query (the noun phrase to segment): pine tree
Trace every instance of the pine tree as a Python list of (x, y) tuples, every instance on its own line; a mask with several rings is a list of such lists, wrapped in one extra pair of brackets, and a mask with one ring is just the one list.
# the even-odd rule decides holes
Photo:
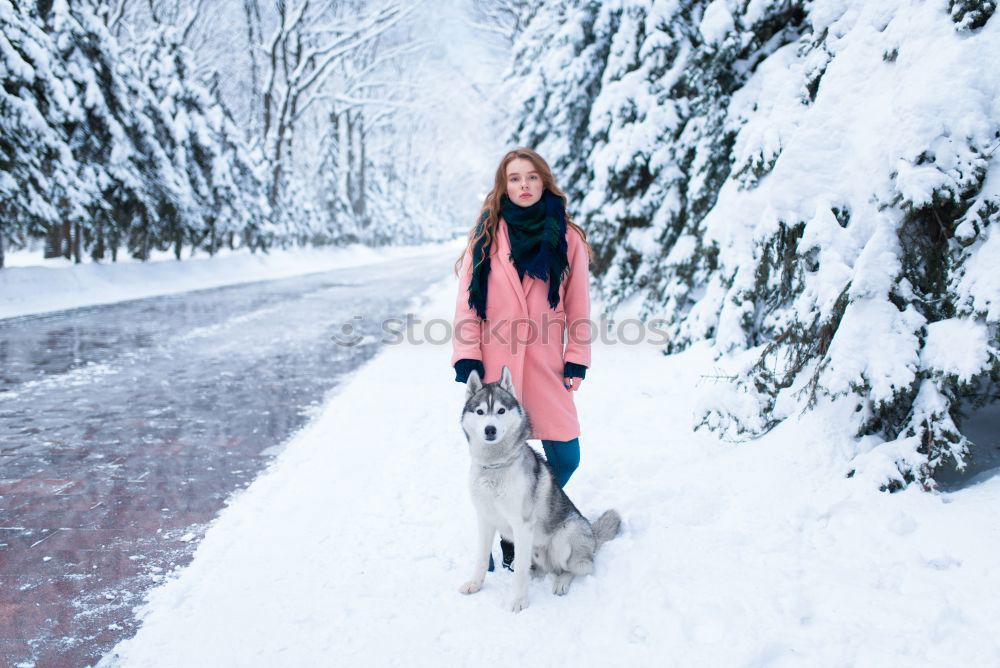
[(956, 25), (956, 29), (960, 31), (969, 31), (983, 27), (996, 10), (997, 0), (949, 0), (950, 15)]
[(590, 176), (586, 162), (591, 143), (589, 124), (590, 111), (600, 87), (600, 80), (620, 11), (618, 2), (598, 2), (594, 0), (563, 0), (542, 4), (514, 44), (512, 63), (503, 94), (503, 109), (524, 109), (515, 118), (510, 134), (511, 143), (534, 148), (547, 160), (566, 192), (572, 209), (587, 191)]
[(276, 233), (265, 221), (270, 212), (262, 197), (261, 158), (247, 150), (245, 137), (217, 95), (188, 74), (193, 58), (171, 26), (158, 25), (153, 37), (135, 52), (122, 49), (90, 3), (55, 0), (42, 18), (32, 4), (22, 5), (5, 0), (0, 5), (6, 47), (0, 54), (5, 81), (0, 97), (4, 120), (0, 130), (0, 163), (3, 167), (0, 240), (22, 245), (27, 237), (47, 236), (52, 252), (80, 260), (84, 251), (101, 260), (109, 251), (113, 260), (123, 244), (138, 258), (147, 259), (152, 250), (172, 247), (179, 258), (183, 245), (202, 246), (214, 253), (222, 244), (266, 248)]
[[(720, 268), (733, 277), (716, 303), (716, 344), (729, 349), (758, 348), (760, 354), (741, 372), (732, 392), (724, 389), (703, 408), (701, 422), (737, 440), (762, 434), (794, 413), (820, 405), (845, 412), (844, 427), (868, 444), (849, 469), (891, 491), (916, 481), (930, 489), (941, 467), (965, 468), (971, 448), (959, 425), (964, 410), (996, 399), (998, 347), (993, 314), (960, 293), (977, 284), (966, 279), (987, 243), (997, 194), (982, 192), (988, 169), (987, 150), (994, 137), (980, 136), (958, 141), (946, 126), (941, 135), (910, 139), (913, 158), (901, 158), (886, 179), (887, 186), (858, 199), (844, 187), (833, 202), (819, 196), (813, 217), (764, 215), (754, 228), (751, 258), (730, 253), (720, 259)], [(802, 108), (796, 113), (799, 124), (822, 90), (821, 78), (844, 46), (830, 46), (831, 27), (814, 24), (801, 40), (792, 63), (803, 78)], [(964, 341), (976, 355), (960, 364), (947, 350), (947, 340)], [(840, 35), (850, 30), (854, 16), (831, 16)], [(882, 67), (894, 68), (900, 46), (885, 49)], [(965, 249), (955, 238), (958, 229), (967, 236)], [(760, 177), (743, 181), (748, 190), (755, 188)], [(781, 158), (767, 159), (763, 176)], [(740, 135), (755, 127), (749, 122)]]
[[(543, 129), (518, 135), (559, 149), (558, 136), (575, 137), (579, 124), (551, 122), (530, 103), (546, 99), (537, 80), (563, 94), (566, 103), (589, 116), (585, 136), (572, 144), (578, 157), (552, 161), (568, 191), (585, 196), (580, 217), (599, 253), (596, 273), (610, 310), (637, 292), (643, 297), (640, 315), (666, 317), (670, 353), (707, 339), (735, 368), (732, 382), (715, 386), (698, 407), (698, 425), (717, 430), (724, 439), (745, 440), (763, 434), (792, 415), (822, 406), (855, 441), (858, 452), (848, 472), (891, 490), (916, 481), (930, 488), (943, 466), (965, 467), (972, 451), (961, 429), (964, 411), (998, 399), (998, 330), (994, 281), (985, 278), (986, 256), (996, 251), (997, 190), (988, 179), (991, 148), (1000, 137), (984, 103), (994, 90), (974, 73), (981, 58), (998, 54), (983, 27), (993, 13), (993, 2), (951, 2), (951, 22), (933, 4), (893, 11), (861, 1), (819, 6), (805, 0), (720, 0), (685, 3), (624, 0), (603, 6), (611, 28), (603, 56), (587, 64), (601, 72), (596, 89), (581, 90), (534, 74), (583, 62), (583, 51), (536, 37), (535, 48), (522, 51), (532, 67), (511, 77), (515, 84), (528, 86), (522, 127)], [(846, 120), (873, 99), (886, 94), (874, 82), (909, 76), (902, 125), (883, 115), (900, 102), (878, 99), (866, 117)], [(907, 41), (916, 25), (921, 43), (931, 38), (960, 66), (947, 77)], [(851, 149), (860, 124), (892, 128), (891, 141), (872, 135), (859, 152)], [(555, 1), (542, 4), (537, 15), (567, 24), (575, 5)], [(965, 104), (952, 106), (912, 77), (920, 75)], [(971, 354), (956, 358), (945, 341), (959, 341)], [(880, 38), (882, 50), (874, 59), (867, 53)]]
[(65, 149), (60, 131), (63, 120), (64, 100), (63, 85), (52, 61), (54, 46), (49, 35), (42, 30), (40, 19), (32, 6), (0, 0), (0, 70), (2, 77), (0, 88), (0, 268), (3, 267), (4, 247), (20, 247), (29, 236), (39, 236), (50, 221), (58, 220), (59, 214), (52, 197), (56, 191), (71, 192), (77, 189), (74, 161)]
[[(798, 38), (804, 15), (801, 2), (758, 3), (754, 17), (732, 17), (722, 2), (699, 2), (673, 5), (655, 2), (632, 2), (616, 38), (615, 58), (610, 59), (591, 123), (597, 137), (590, 164), (595, 177), (585, 210), (601, 262), (597, 268), (605, 298), (611, 308), (637, 290), (645, 290), (641, 316), (665, 312), (673, 323), (670, 351), (713, 333), (707, 329), (684, 331), (683, 318), (716, 270), (718, 249), (705, 241), (701, 223), (715, 203), (718, 192), (733, 168), (736, 130), (727, 116), (731, 97), (747, 80), (754, 66), (779, 47)], [(702, 27), (714, 18), (711, 30)]]
[(84, 242), (90, 242), (94, 258), (102, 258), (108, 245), (114, 258), (121, 243), (125, 242), (134, 257), (146, 260), (152, 250), (166, 248), (163, 231), (177, 225), (188, 197), (183, 179), (170, 160), (175, 144), (169, 128), (148, 87), (141, 80), (102, 21), (84, 4), (70, 7), (65, 0), (54, 1), (46, 26), (53, 35), (65, 88), (67, 114), (73, 119), (64, 125), (65, 140), (78, 165), (79, 191), (62, 193), (59, 203), (63, 218), (71, 224), (77, 260)]
[(262, 160), (251, 157), (231, 115), (222, 102), (189, 72), (195, 57), (185, 45), (178, 29), (172, 25), (157, 24), (149, 40), (137, 46), (136, 61), (157, 102), (157, 110), (171, 131), (172, 162), (182, 181), (182, 198), (178, 203), (178, 215), (170, 218), (159, 232), (164, 241), (173, 245), (175, 255), (179, 260), (183, 245), (204, 249), (213, 255), (228, 239), (241, 238), (241, 244), (252, 248), (265, 248), (270, 242), (261, 235), (263, 223), (269, 212), (260, 174)]

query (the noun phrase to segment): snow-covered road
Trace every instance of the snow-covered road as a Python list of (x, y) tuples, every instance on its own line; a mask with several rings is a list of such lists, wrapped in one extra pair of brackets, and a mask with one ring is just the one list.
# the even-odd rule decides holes
[[(454, 252), (438, 249), (436, 255), (421, 252), (359, 267), (0, 321), (0, 665), (79, 666), (94, 661), (136, 629), (131, 610), (165, 571), (188, 562), (197, 539), (231, 493), (252, 481), (280, 448), (381, 344), (380, 318), (404, 315), (404, 305), (442, 271)], [(333, 339), (348, 322), (366, 337), (355, 346), (338, 345)]]
[[(759, 441), (735, 446), (691, 430), (691, 411), (698, 393), (711, 390), (712, 361), (704, 347), (663, 358), (650, 346), (594, 343), (592, 369), (576, 397), (582, 426), (582, 463), (566, 490), (588, 517), (615, 506), (625, 518), (625, 532), (599, 552), (594, 576), (577, 580), (566, 597), (551, 596), (547, 583), (531, 582), (531, 607), (516, 616), (506, 609), (514, 578), (505, 570), (488, 576), (483, 592), (465, 597), (456, 591), (468, 574), (475, 522), (465, 486), (468, 458), (458, 419), (464, 391), (449, 367), (450, 345), (405, 343), (383, 348), (282, 452), (263, 475), (242, 491), (211, 526), (190, 565), (151, 594), (138, 635), (120, 644), (101, 665), (154, 666), (506, 665), (511, 666), (939, 666), (1000, 665), (1000, 571), (994, 564), (1000, 549), (1000, 476), (948, 495), (914, 489), (891, 495), (875, 491), (863, 480), (845, 478), (847, 444), (838, 440), (838, 428), (815, 419), (789, 420)], [(424, 319), (451, 318), (455, 284), (450, 276), (431, 289), (420, 309)]]

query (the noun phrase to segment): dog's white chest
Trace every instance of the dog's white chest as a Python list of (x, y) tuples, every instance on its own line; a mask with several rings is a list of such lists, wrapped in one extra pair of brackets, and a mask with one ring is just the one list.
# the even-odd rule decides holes
[(508, 485), (504, 475), (499, 472), (480, 472), (473, 476), (470, 487), (474, 496), (480, 497), (486, 499), (494, 499), (505, 496), (508, 489)]
[(509, 470), (496, 472), (486, 471), (477, 471), (470, 480), (471, 499), (478, 513), (487, 518), (501, 530), (508, 530), (506, 535), (510, 535), (509, 529), (511, 520), (520, 515), (519, 509), (523, 505), (519, 488), (510, 478)]

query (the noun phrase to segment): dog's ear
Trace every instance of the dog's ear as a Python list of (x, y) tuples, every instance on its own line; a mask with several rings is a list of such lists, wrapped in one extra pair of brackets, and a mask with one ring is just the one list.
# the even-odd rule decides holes
[(467, 398), (469, 398), (481, 389), (482, 389), (483, 385), (477, 370), (471, 370), (467, 380)]
[(511, 373), (508, 367), (505, 364), (502, 369), (500, 383), (500, 387), (516, 398), (517, 396), (515, 391)]

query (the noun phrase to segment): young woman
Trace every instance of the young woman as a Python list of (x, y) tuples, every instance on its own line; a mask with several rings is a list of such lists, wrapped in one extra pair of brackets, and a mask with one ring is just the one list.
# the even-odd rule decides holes
[[(573, 398), (590, 366), (590, 330), (589, 265), (592, 253), (585, 234), (566, 212), (567, 197), (556, 185), (548, 164), (533, 150), (519, 147), (505, 154), (496, 172), (494, 184), (469, 235), (469, 243), (455, 267), (460, 279), (453, 331), (453, 364), (458, 382), (466, 382), (472, 369), (477, 370), (484, 383), (499, 381), (503, 366), (509, 366), (517, 395), (532, 423), (532, 438), (541, 440), (546, 458), (561, 487), (567, 483), (580, 461), (579, 437), (580, 430)], [(512, 570), (513, 544), (501, 540), (504, 566)]]

